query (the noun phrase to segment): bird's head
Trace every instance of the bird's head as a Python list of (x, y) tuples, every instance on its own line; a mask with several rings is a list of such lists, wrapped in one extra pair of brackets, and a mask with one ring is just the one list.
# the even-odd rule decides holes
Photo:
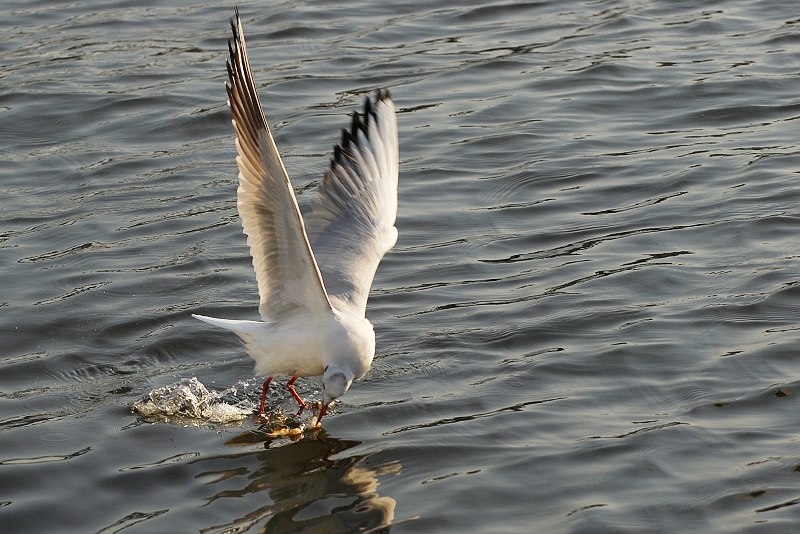
[(332, 401), (343, 395), (349, 388), (354, 378), (354, 374), (350, 371), (339, 367), (327, 366), (323, 375), (323, 384), (324, 394), (323, 403), (317, 419), (316, 424), (319, 425), (322, 418), (326, 413)]
[(340, 367), (328, 366), (323, 374), (324, 406), (326, 407), (334, 400), (342, 396), (349, 388), (354, 378), (354, 373)]

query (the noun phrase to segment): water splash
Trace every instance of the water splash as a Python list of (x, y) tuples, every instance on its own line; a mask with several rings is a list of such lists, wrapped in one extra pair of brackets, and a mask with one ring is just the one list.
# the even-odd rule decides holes
[(133, 403), (131, 407), (132, 411), (148, 418), (161, 419), (195, 419), (215, 423), (228, 423), (240, 421), (250, 416), (254, 407), (252, 403), (240, 390), (236, 385), (222, 391), (216, 391), (210, 390), (195, 377), (182, 379), (175, 383), (152, 390), (142, 399)]

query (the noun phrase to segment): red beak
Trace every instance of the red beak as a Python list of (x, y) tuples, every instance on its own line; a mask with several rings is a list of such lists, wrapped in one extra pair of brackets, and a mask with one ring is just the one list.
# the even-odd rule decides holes
[(316, 424), (319, 425), (323, 416), (326, 414), (330, 403), (327, 404), (323, 403), (320, 409), (319, 414), (317, 418)]

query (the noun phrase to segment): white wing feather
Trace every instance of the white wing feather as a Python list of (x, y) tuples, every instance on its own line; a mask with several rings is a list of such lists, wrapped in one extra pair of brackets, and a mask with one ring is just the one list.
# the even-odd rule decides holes
[(334, 155), (319, 187), (319, 195), (313, 204), (314, 214), (310, 228), (312, 248), (319, 262), (321, 272), (331, 303), (338, 308), (346, 308), (363, 316), (376, 269), (384, 254), (393, 247), (397, 239), (396, 221), (399, 157), (396, 111), (388, 91), (378, 91), (375, 102), (366, 100), (363, 116), (354, 112), (350, 131), (343, 130), (341, 143), (334, 148)]
[(287, 174), (276, 147), (258, 97), (247, 54), (242, 26), (237, 12), (236, 23), (231, 22), (235, 39), (229, 42), (230, 59), (227, 65), (231, 85), (226, 85), (236, 136), (237, 158), (239, 185), (237, 195), (237, 205), (252, 256), (260, 297), (259, 313), (265, 321), (274, 321), (298, 314), (320, 315), (331, 312), (332, 308), (306, 234), (304, 224)]

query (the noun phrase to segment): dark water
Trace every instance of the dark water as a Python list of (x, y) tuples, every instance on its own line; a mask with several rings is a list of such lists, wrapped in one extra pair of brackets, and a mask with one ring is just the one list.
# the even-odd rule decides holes
[[(219, 391), (243, 381), (252, 399), (258, 387), (250, 360), (232, 336), (191, 319), (190, 313), (255, 319), (257, 291), (236, 212), (234, 147), (223, 85), (230, 7), (188, 2), (2, 3), (0, 53), (0, 530), (7, 532), (476, 532), (792, 532), (800, 517), (800, 265), (798, 229), (800, 222), (800, 10), (787, 1), (593, 1), (432, 3), (415, 0), (388, 5), (379, 1), (239, 3), (263, 100), (304, 209), (348, 114), (374, 87), (390, 87), (398, 105), (401, 153), (399, 240), (377, 274), (368, 312), (377, 329), (378, 353), (371, 373), (353, 387), (320, 433), (298, 441), (268, 440), (255, 423), (151, 423), (130, 412), (130, 405), (153, 389), (193, 376)], [(306, 379), (298, 389), (311, 399), (319, 395), (319, 382)], [(270, 402), (291, 409), (293, 399), (277, 389)]]

